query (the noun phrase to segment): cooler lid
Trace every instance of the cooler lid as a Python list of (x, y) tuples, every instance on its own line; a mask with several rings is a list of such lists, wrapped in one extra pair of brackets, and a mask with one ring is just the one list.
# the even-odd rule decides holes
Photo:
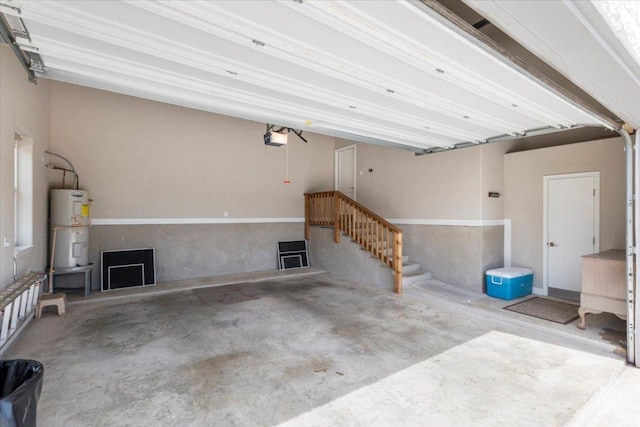
[(524, 276), (533, 274), (533, 271), (531, 269), (522, 267), (506, 267), (497, 269), (489, 270), (485, 273), (488, 275), (505, 278), (512, 278)]

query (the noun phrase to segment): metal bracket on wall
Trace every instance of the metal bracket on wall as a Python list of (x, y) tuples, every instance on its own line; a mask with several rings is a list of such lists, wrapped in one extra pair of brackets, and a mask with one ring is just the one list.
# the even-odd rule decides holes
[[(32, 64), (33, 62), (30, 54), (22, 50), (18, 44), (6, 17), (4, 13), (0, 13), (0, 42), (8, 44), (27, 73), (29, 81), (34, 84), (37, 84), (37, 79), (33, 70), (32, 69)], [(40, 70), (44, 71), (41, 59), (37, 65)], [(21, 22), (21, 18), (19, 18)]]

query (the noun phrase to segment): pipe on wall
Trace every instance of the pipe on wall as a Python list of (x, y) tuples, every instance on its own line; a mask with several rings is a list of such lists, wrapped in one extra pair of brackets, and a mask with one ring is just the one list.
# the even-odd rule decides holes
[[(73, 165), (69, 160), (62, 156), (58, 154), (45, 150), (45, 153), (59, 158), (66, 162), (69, 166), (73, 174), (74, 178), (72, 189), (77, 190), (78, 188), (79, 178), (77, 173)], [(63, 170), (65, 170), (62, 168), (57, 168)], [(57, 167), (53, 167), (51, 168), (55, 168)]]

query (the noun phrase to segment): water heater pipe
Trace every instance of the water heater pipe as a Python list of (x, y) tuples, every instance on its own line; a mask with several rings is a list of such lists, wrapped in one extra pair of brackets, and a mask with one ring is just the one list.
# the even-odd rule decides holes
[(72, 189), (77, 190), (78, 188), (78, 184), (79, 178), (77, 172), (76, 172), (74, 167), (70, 161), (64, 157), (55, 153), (45, 150), (45, 153), (59, 158), (63, 160), (69, 165), (74, 176), (74, 180), (73, 187)]
[(53, 289), (54, 266), (55, 246), (56, 239), (58, 227), (55, 227), (53, 230), (52, 238), (51, 259), (50, 263), (51, 263), (49, 271), (49, 278), (48, 283), (47, 294), (51, 294)]

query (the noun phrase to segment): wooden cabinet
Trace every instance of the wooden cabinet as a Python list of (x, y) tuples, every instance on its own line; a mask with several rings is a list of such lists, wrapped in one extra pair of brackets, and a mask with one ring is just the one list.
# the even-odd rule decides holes
[(598, 314), (604, 312), (612, 313), (625, 320), (627, 312), (626, 299), (626, 255), (624, 250), (611, 250), (582, 257), (582, 287), (579, 312), (581, 321), (578, 328), (585, 329), (585, 314), (590, 313)]

